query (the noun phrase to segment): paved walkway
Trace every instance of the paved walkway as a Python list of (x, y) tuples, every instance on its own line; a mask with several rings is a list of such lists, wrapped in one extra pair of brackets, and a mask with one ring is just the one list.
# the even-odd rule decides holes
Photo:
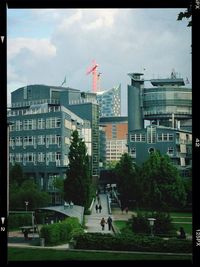
[[(107, 195), (105, 194), (99, 194), (100, 201), (102, 208), (101, 213), (98, 211), (97, 213), (95, 207), (98, 203), (97, 199), (94, 203), (91, 213), (91, 215), (85, 215), (85, 224), (87, 228), (86, 231), (89, 232), (94, 232), (109, 233), (113, 233), (113, 232), (108, 230), (108, 224), (105, 225), (105, 229), (103, 231), (100, 223), (101, 219), (104, 218), (107, 222), (107, 220), (109, 216), (108, 210)], [(110, 216), (113, 220), (112, 215), (110, 215)]]

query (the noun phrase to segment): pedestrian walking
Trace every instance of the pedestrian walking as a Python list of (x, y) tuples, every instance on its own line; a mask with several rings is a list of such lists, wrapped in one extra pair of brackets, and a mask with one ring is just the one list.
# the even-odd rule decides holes
[(98, 203), (100, 203), (100, 198), (98, 194), (97, 199)]
[(99, 213), (101, 213), (102, 208), (101, 203), (98, 208), (99, 209)]
[(109, 216), (107, 220), (108, 226), (108, 227), (109, 232), (112, 228), (112, 218)]
[(126, 214), (128, 214), (128, 207), (126, 207), (125, 210)]
[(99, 209), (98, 205), (96, 203), (95, 210), (96, 208), (96, 213), (98, 213), (98, 209)]
[(100, 224), (102, 228), (102, 230), (104, 230), (106, 222), (104, 218), (102, 218)]

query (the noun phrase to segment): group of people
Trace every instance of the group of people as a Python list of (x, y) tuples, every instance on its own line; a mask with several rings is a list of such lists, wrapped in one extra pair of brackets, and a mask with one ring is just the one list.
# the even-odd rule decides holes
[(96, 213), (98, 213), (98, 210), (100, 214), (102, 209), (102, 208), (101, 204), (97, 205), (99, 204), (96, 204), (95, 209), (96, 209)]
[(124, 207), (121, 207), (122, 215), (124, 210), (125, 211), (127, 215), (128, 213), (128, 207), (122, 208)]
[(100, 224), (102, 228), (103, 231), (105, 228), (105, 224), (108, 224), (108, 230), (111, 230), (112, 228), (112, 218), (109, 216), (107, 220), (107, 221), (103, 218), (101, 219)]
[(71, 201), (69, 202), (71, 203), (69, 203), (65, 201), (64, 204), (64, 209), (69, 208), (67, 207), (73, 208), (74, 203)]

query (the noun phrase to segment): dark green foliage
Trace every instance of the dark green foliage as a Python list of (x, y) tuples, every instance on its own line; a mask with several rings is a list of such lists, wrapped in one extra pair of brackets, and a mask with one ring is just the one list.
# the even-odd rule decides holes
[(10, 214), (9, 213), (8, 224), (9, 229), (10, 229), (23, 226), (32, 225), (32, 215), (29, 213), (25, 214)]
[(83, 229), (79, 223), (78, 219), (73, 217), (70, 217), (63, 221), (62, 222), (48, 225), (44, 225), (41, 229), (40, 234), (41, 237), (45, 239), (45, 245), (55, 245), (70, 241), (73, 236), (79, 235), (83, 233)]
[(28, 207), (29, 211), (39, 207), (46, 206), (50, 201), (50, 196), (45, 192), (40, 191), (37, 185), (31, 180), (26, 180), (20, 185), (22, 186), (13, 185), (10, 189), (10, 210), (14, 210), (19, 209), (25, 210), (25, 201), (29, 201)]
[(126, 153), (124, 154), (123, 154), (120, 160), (117, 164), (115, 168), (115, 174), (117, 178), (118, 192), (119, 190), (120, 195), (120, 199), (123, 207), (127, 206), (130, 207), (131, 200), (132, 201), (138, 202), (140, 198), (140, 194), (141, 190), (140, 183), (138, 179), (138, 176), (134, 165), (133, 165), (131, 157)]
[(156, 219), (154, 227), (154, 233), (156, 234), (169, 235), (167, 234), (176, 236), (176, 231), (174, 225), (172, 223), (172, 218), (171, 218), (169, 213), (159, 212), (154, 212), (152, 216), (152, 217)]
[(147, 215), (143, 215), (142, 213), (138, 212), (137, 216), (133, 215), (131, 219), (130, 219), (132, 231), (135, 233), (150, 233), (150, 227), (148, 219), (149, 216)]
[[(184, 19), (182, 18), (191, 19), (192, 15), (192, 1), (190, 1), (189, 5), (186, 11), (184, 12), (180, 12), (178, 15), (177, 20), (181, 20)], [(192, 26), (192, 20), (190, 20), (187, 26), (190, 27)]]
[(74, 204), (83, 206), (87, 208), (91, 201), (91, 190), (92, 192), (91, 186), (92, 182), (89, 163), (89, 157), (87, 154), (87, 150), (86, 146), (84, 142), (81, 138), (79, 138), (77, 130), (72, 133), (72, 139), (70, 147), (69, 158), (69, 167), (67, 170), (67, 177), (64, 182), (64, 192), (66, 201), (73, 201)]
[(144, 162), (142, 167), (140, 171), (140, 174), (143, 191), (142, 205), (149, 208), (156, 210), (163, 210), (167, 211), (172, 207), (180, 208), (184, 207), (186, 199), (186, 195), (184, 186), (178, 171), (176, 167), (172, 165), (171, 161), (167, 155), (161, 155), (159, 151), (151, 153), (149, 159), (145, 162)]
[(18, 187), (19, 186), (25, 181), (25, 177), (23, 173), (23, 170), (20, 164), (15, 163), (15, 165), (11, 167), (10, 166), (9, 180), (10, 186), (14, 185), (15, 183)]
[(87, 234), (83, 234), (76, 237), (76, 247), (74, 248), (81, 249), (111, 250), (126, 251), (140, 251), (159, 252), (163, 252), (186, 253), (192, 253), (192, 242), (188, 240), (182, 240), (174, 239), (164, 240), (158, 236), (153, 238), (148, 236), (136, 235), (121, 235), (113, 236), (109, 234), (103, 234), (89, 233)]
[(136, 217), (133, 215), (131, 219), (129, 221), (131, 224), (131, 228), (134, 233), (137, 233), (148, 234), (151, 232), (150, 225), (148, 218), (151, 218), (149, 217), (156, 219), (154, 223), (153, 230), (153, 231), (155, 235), (168, 236), (176, 236), (176, 231), (173, 224), (172, 225), (172, 220), (169, 214), (170, 213), (160, 212), (146, 213), (144, 214), (140, 212), (138, 212)]

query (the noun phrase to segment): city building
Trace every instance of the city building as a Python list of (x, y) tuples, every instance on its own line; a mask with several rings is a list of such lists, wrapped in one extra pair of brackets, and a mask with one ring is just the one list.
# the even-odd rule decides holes
[[(192, 140), (192, 92), (191, 88), (187, 88), (182, 78), (177, 78), (173, 71), (170, 78), (162, 79), (153, 79), (149, 80), (153, 86), (148, 88), (144, 87), (144, 79), (141, 78), (143, 74), (141, 73), (130, 73), (128, 74), (131, 79), (131, 85), (128, 85), (128, 150), (134, 161), (139, 164), (144, 162), (152, 151), (159, 150), (163, 154), (168, 154), (173, 162), (179, 169), (183, 176), (187, 176), (191, 169), (192, 155), (192, 148), (191, 144)], [(145, 122), (150, 124), (145, 128)]]
[[(19, 163), (23, 168), (25, 174), (29, 177), (33, 178), (40, 188), (51, 193), (54, 198), (54, 204), (59, 203), (60, 199), (56, 199), (55, 190), (53, 182), (56, 177), (60, 177), (65, 178), (66, 169), (69, 162), (68, 157), (71, 134), (73, 130), (77, 129), (81, 138), (85, 141), (87, 148), (88, 155), (90, 156), (91, 168), (93, 174), (98, 174), (98, 169), (93, 162), (100, 160), (95, 154), (99, 155), (99, 142), (97, 130), (98, 126), (98, 104), (94, 100), (94, 94), (92, 101), (89, 96), (85, 99), (80, 91), (75, 89), (43, 85), (29, 85), (18, 89), (11, 93), (11, 107), (8, 113), (8, 120), (13, 123), (9, 125), (10, 134), (9, 141), (9, 158), (10, 164)], [(97, 124), (95, 129), (94, 121)]]
[(192, 160), (192, 136), (191, 132), (174, 128), (165, 127), (165, 126), (150, 125), (145, 128), (134, 130), (129, 133), (129, 141), (128, 139), (129, 147), (129, 152), (131, 156), (136, 163), (140, 165), (148, 159), (150, 153), (158, 150), (163, 155), (168, 155), (170, 158), (173, 164), (177, 167), (180, 172), (182, 176), (191, 176)]
[(106, 162), (119, 161), (122, 155), (123, 154), (128, 152), (127, 144), (128, 124), (128, 118), (126, 117), (121, 116), (119, 117), (104, 117), (100, 118), (100, 125), (103, 126), (105, 134), (106, 142), (106, 147), (105, 152), (106, 150), (105, 160)]
[(153, 79), (149, 80), (153, 87), (147, 88), (144, 87), (144, 80), (140, 77), (144, 74), (138, 73), (132, 73), (128, 74), (131, 79), (131, 85), (128, 85), (128, 115), (129, 131), (136, 129), (140, 129), (144, 127), (144, 120), (148, 120), (149, 122), (154, 124), (166, 126), (174, 128), (175, 127), (181, 128), (183, 127), (188, 130), (192, 131), (192, 92), (191, 88), (186, 88), (183, 78), (176, 78), (176, 76), (172, 71), (171, 77), (164, 79)]
[(109, 90), (97, 92), (97, 100), (99, 105), (99, 109), (100, 117), (110, 117), (121, 116), (121, 85), (117, 85), (119, 86), (113, 88)]

